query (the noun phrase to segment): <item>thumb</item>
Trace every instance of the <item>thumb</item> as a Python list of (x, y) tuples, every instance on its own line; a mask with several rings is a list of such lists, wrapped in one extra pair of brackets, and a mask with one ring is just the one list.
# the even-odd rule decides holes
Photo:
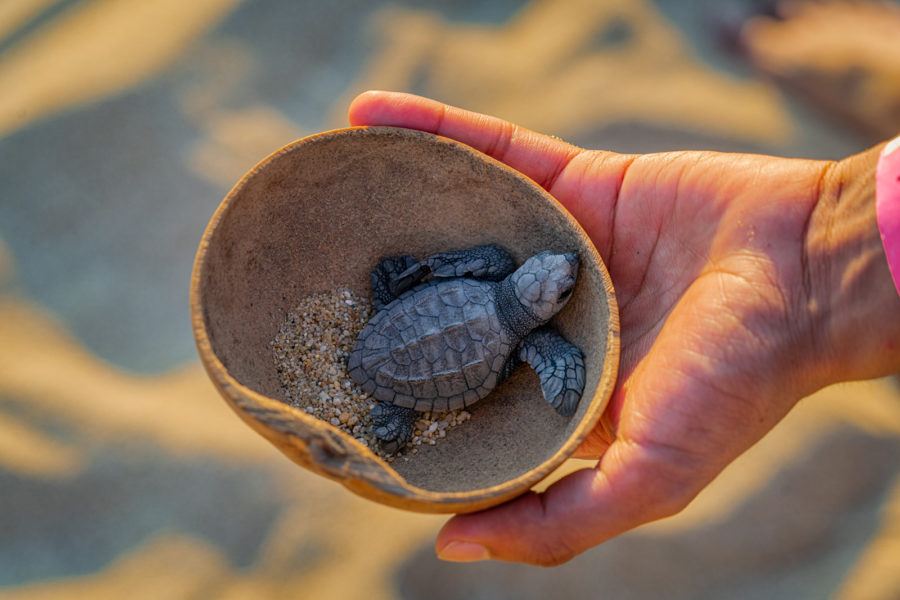
[(654, 479), (656, 467), (652, 458), (635, 456), (632, 448), (619, 441), (612, 444), (597, 468), (577, 471), (559, 480), (542, 493), (531, 492), (505, 504), (481, 512), (453, 517), (438, 534), (436, 545), (438, 557), (445, 560), (463, 562), (492, 559), (548, 566), (564, 563), (584, 551), (641, 524), (679, 512), (693, 496), (692, 487), (670, 476)]

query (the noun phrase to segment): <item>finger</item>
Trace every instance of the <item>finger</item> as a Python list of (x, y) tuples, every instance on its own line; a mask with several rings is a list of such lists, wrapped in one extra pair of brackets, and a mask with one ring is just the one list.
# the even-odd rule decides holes
[(612, 234), (611, 225), (615, 220), (616, 203), (625, 173), (636, 157), (608, 152), (584, 150), (551, 137), (539, 134), (497, 118), (467, 111), (425, 98), (403, 93), (372, 91), (360, 95), (351, 104), (348, 115), (351, 125), (385, 125), (418, 129), (451, 138), (473, 147), (512, 167), (535, 181), (562, 203), (587, 232), (606, 261), (611, 255)]
[(439, 557), (445, 560), (464, 562), (493, 559), (547, 566), (561, 564), (588, 549), (637, 526), (679, 512), (699, 489), (691, 481), (684, 481), (655, 466), (652, 457), (643, 456), (633, 446), (617, 441), (609, 448), (598, 469), (586, 469), (570, 474), (552, 485), (544, 493), (530, 493), (506, 504), (482, 512), (455, 516), (442, 529), (436, 541), (436, 549)]
[(570, 457), (580, 459), (598, 459), (606, 452), (610, 445), (609, 432), (598, 422), (598, 426), (591, 430), (575, 451)]
[[(585, 495), (589, 495), (593, 487), (602, 485), (598, 471), (586, 469), (568, 475), (542, 493), (531, 492), (510, 502), (482, 512), (455, 516), (439, 532), (436, 542), (437, 556), (445, 561), (464, 562), (491, 559), (547, 566), (561, 564), (601, 540), (603, 533), (595, 525), (591, 539), (579, 539), (585, 531), (585, 523), (576, 524), (572, 518), (579, 514), (584, 518), (585, 509), (576, 509), (573, 504), (586, 502)], [(570, 508), (568, 514), (560, 510), (564, 505)]]
[(600, 459), (615, 439), (622, 407), (625, 397), (625, 383), (630, 375), (630, 371), (627, 367), (623, 367), (618, 376), (618, 383), (601, 415), (600, 419), (592, 430), (590, 430), (573, 454), (571, 458), (586, 459)]
[(356, 97), (349, 107), (348, 116), (351, 125), (393, 126), (417, 129), (460, 141), (508, 165), (524, 174), (549, 191), (556, 180), (574, 158), (585, 151), (558, 139), (537, 133), (500, 119), (450, 106), (437, 101), (405, 93), (370, 91)]

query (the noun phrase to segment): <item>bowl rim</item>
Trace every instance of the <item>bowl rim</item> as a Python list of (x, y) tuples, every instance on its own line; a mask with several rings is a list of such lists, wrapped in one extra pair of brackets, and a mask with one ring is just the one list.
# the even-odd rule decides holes
[[(340, 128), (305, 136), (280, 148), (261, 160), (234, 185), (217, 207), (205, 229), (197, 250), (192, 270), (189, 299), (193, 334), (201, 361), (208, 375), (219, 392), (239, 417), (291, 459), (305, 467), (340, 483), (364, 497), (399, 508), (421, 512), (470, 512), (501, 503), (525, 492), (545, 478), (570, 457), (592, 429), (598, 426), (615, 388), (620, 356), (620, 323), (614, 288), (606, 266), (586, 232), (562, 204), (536, 182), (509, 166), (461, 142), (436, 134), (408, 128), (363, 126)], [(498, 168), (521, 180), (560, 213), (588, 251), (603, 282), (608, 310), (606, 349), (602, 371), (589, 406), (572, 432), (551, 456), (516, 477), (487, 487), (462, 491), (433, 491), (410, 484), (393, 467), (351, 436), (328, 423), (274, 398), (265, 395), (239, 382), (228, 370), (213, 350), (206, 325), (203, 286), (207, 257), (212, 239), (228, 211), (246, 184), (276, 159), (301, 147), (329, 138), (349, 135), (384, 135), (410, 137), (452, 146), (470, 153), (493, 168)], [(271, 418), (295, 419), (323, 435), (321, 439), (291, 439), (289, 428), (274, 432)], [(381, 470), (380, 476), (362, 480), (354, 468), (373, 468)], [(343, 455), (334, 465), (328, 464), (328, 453), (358, 452), (357, 460)], [(271, 420), (262, 422), (262, 413)]]

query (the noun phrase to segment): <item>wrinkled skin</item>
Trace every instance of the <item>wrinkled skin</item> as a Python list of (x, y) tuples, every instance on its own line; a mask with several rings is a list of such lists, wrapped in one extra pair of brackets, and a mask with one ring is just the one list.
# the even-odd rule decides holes
[(899, 370), (900, 303), (889, 276), (874, 221), (871, 178), (878, 149), (838, 163), (712, 152), (677, 152), (636, 156), (584, 150), (496, 119), (410, 95), (372, 92), (358, 97), (349, 108), (353, 125), (395, 125), (426, 130), (467, 143), (526, 174), (554, 195), (586, 229), (608, 266), (620, 306), (622, 355), (619, 377), (603, 424), (586, 439), (576, 456), (598, 460), (595, 466), (572, 473), (540, 493), (531, 493), (488, 511), (451, 518), (437, 537), (436, 548), (442, 559), (467, 561), (491, 558), (545, 565), (558, 564), (599, 543), (642, 524), (679, 512), (726, 466), (773, 427), (803, 396), (831, 382), (877, 376)]

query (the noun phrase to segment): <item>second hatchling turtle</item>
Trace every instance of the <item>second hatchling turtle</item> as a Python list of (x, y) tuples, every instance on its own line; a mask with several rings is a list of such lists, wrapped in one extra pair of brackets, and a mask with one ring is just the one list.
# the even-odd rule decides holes
[(545, 325), (566, 304), (575, 286), (579, 263), (577, 253), (556, 254), (546, 251), (531, 257), (518, 270), (507, 252), (495, 244), (436, 254), (418, 262), (410, 255), (383, 259), (370, 275), (376, 312), (359, 336), (347, 362), (350, 377), (379, 402), (372, 410), (374, 432), (384, 449), (391, 454), (406, 443), (412, 435), (417, 411), (445, 411), (470, 406), (483, 398), (525, 361), (539, 374), (544, 397), (562, 415), (568, 417), (575, 413), (584, 388), (584, 357), (580, 350)]

